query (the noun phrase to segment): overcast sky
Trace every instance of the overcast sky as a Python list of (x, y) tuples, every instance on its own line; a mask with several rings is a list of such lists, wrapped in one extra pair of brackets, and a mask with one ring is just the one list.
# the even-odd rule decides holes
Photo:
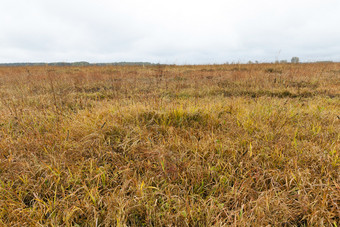
[(312, 61), (327, 60), (340, 61), (340, 0), (211, 0), (207, 1), (193, 0), (95, 0), (0, 0), (0, 62), (45, 62), (68, 61), (110, 62), (123, 61), (147, 61), (156, 63), (181, 64), (207, 64), (231, 62), (247, 62), (248, 60), (264, 62), (288, 59), (296, 55), (303, 61)]

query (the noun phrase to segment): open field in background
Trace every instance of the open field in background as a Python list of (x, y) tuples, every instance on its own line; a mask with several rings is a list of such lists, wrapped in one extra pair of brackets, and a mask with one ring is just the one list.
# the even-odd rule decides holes
[(256, 64), (250, 65), (108, 67), (0, 67), (0, 221), (2, 225), (17, 226), (32, 225), (71, 226), (75, 225), (88, 226), (213, 226), (227, 225), (246, 226), (292, 226), (314, 225), (339, 226), (340, 220), (340, 64)]

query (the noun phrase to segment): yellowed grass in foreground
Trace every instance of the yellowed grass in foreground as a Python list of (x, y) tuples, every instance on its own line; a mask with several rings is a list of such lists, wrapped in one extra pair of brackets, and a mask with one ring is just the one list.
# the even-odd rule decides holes
[(340, 226), (340, 64), (263, 64), (254, 65), (111, 67), (0, 67), (0, 221), (2, 225), (15, 226), (33, 225), (60, 226), (219, 226), (224, 225), (247, 226), (295, 226), (312, 225)]

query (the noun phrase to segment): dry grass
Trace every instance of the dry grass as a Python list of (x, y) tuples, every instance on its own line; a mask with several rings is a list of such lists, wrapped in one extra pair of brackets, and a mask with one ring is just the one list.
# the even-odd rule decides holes
[(0, 71), (0, 220), (2, 225), (15, 226), (45, 225), (50, 226), (209, 226), (233, 225), (238, 226), (340, 226), (340, 64), (262, 64), (250, 65), (114, 67), (2, 67)]

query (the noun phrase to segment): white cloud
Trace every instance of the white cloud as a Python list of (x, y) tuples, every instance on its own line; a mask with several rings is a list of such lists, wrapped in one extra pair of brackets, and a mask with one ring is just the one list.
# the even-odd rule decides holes
[(0, 62), (37, 61), (72, 61), (85, 60), (93, 62), (132, 61), (148, 61), (180, 64), (185, 63), (222, 63), (228, 61), (245, 61), (249, 60), (274, 61), (280, 52), (279, 59), (289, 59), (293, 56), (298, 56), (303, 60), (333, 60), (340, 61), (340, 32), (337, 28), (340, 23), (340, 2), (336, 0), (294, 0), (279, 1), (267, 0), (234, 0), (224, 1), (220, 0), (202, 1), (183, 0), (163, 1), (150, 0), (146, 1), (129, 0), (123, 1), (95, 0), (61, 0), (57, 1), (47, 0), (5, 0), (1, 2), (0, 15)]

